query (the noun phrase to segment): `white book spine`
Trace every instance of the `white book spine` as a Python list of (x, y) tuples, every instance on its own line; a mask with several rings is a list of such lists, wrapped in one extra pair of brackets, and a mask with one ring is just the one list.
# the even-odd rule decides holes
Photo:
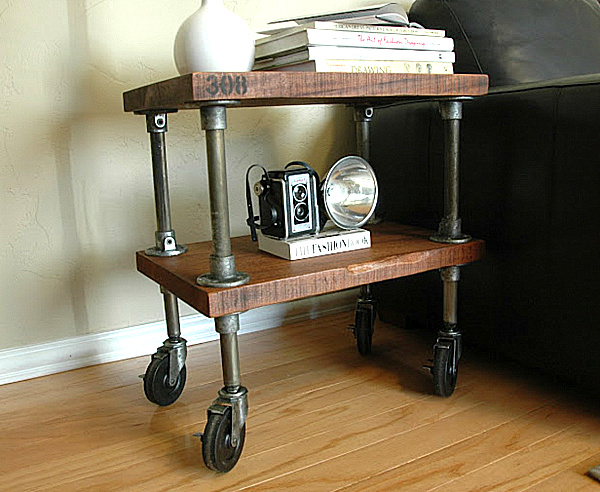
[(272, 68), (272, 70), (279, 71), (303, 71), (326, 72), (365, 73), (408, 73), (417, 74), (421, 73), (426, 74), (453, 74), (453, 64), (445, 62), (425, 62), (403, 61), (374, 61), (352, 60), (330, 60), (326, 59), (322, 60), (309, 61), (296, 64)]
[(454, 47), (454, 42), (452, 38), (393, 34), (389, 34), (345, 31), (306, 29), (306, 30), (256, 45), (255, 54), (256, 58), (262, 58), (299, 49), (310, 45), (325, 46), (337, 46), (407, 50), (421, 50), (452, 51)]
[(378, 48), (422, 50), (452, 51), (454, 47), (454, 43), (452, 38), (444, 37), (428, 37), (411, 35), (361, 32), (355, 31), (341, 31), (308, 29), (307, 34), (309, 44), (322, 45), (351, 46)]
[(298, 239), (282, 240), (258, 234), (259, 249), (283, 258), (291, 260), (295, 260), (315, 257), (344, 252), (367, 248), (371, 247), (371, 239), (369, 230), (359, 229), (351, 231), (340, 231), (336, 233), (328, 232), (317, 235)]
[(293, 22), (286, 27), (266, 29), (258, 32), (269, 36), (256, 40), (257, 45), (269, 40), (278, 38), (310, 28), (324, 30), (357, 31), (380, 33), (409, 34), (411, 35), (445, 37), (445, 31), (440, 29), (428, 29), (411, 27), (388, 25), (372, 25), (345, 23), (330, 21), (316, 21), (299, 25)]
[(407, 61), (429, 62), (434, 61), (447, 62), (451, 63), (455, 62), (455, 52), (430, 51), (408, 50), (374, 49), (366, 48), (351, 48), (331, 46), (309, 46), (307, 49), (300, 52), (292, 53), (269, 59), (259, 60), (255, 63), (254, 69), (259, 70), (267, 70), (279, 66), (311, 60), (331, 59), (340, 60), (358, 60)]

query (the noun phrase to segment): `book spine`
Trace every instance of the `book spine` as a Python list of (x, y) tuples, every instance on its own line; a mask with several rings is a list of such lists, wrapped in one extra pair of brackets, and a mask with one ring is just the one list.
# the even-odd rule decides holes
[(346, 231), (341, 233), (333, 234), (326, 233), (315, 237), (311, 237), (289, 240), (283, 240), (272, 238), (259, 233), (258, 240), (259, 249), (283, 258), (290, 260), (302, 259), (367, 248), (371, 247), (371, 238), (369, 230), (359, 229), (351, 232)]
[(393, 34), (369, 33), (354, 31), (312, 30), (306, 30), (308, 43), (316, 45), (325, 45), (348, 46), (378, 48), (424, 50), (452, 51), (454, 47), (453, 39), (447, 38)]
[(353, 60), (317, 60), (296, 65), (288, 65), (274, 70), (279, 71), (305, 71), (328, 72), (363, 73), (408, 73), (415, 74), (419, 73), (428, 74), (453, 74), (453, 64), (448, 62), (406, 61), (375, 61)]
[(343, 31), (308, 29), (308, 30), (256, 45), (255, 55), (257, 59), (293, 51), (312, 45), (323, 46), (354, 47), (392, 49), (399, 50), (403, 49), (418, 50), (452, 51), (454, 47), (453, 38), (444, 37), (433, 37), (392, 34), (370, 33), (354, 31)]
[(440, 37), (445, 37), (445, 31), (438, 29), (426, 29), (398, 26), (377, 25), (359, 24), (351, 24), (328, 21), (315, 21), (312, 25), (315, 29), (326, 30), (357, 31), (375, 33), (380, 33), (425, 36)]
[(290, 260), (316, 257), (336, 253), (351, 251), (359, 249), (367, 248), (371, 247), (370, 234), (364, 230), (362, 234), (358, 234), (343, 236), (337, 236), (325, 238), (321, 238), (313, 241), (303, 241), (298, 244), (294, 244), (290, 246)]
[(324, 46), (309, 47), (306, 51), (264, 60), (257, 60), (253, 70), (267, 70), (286, 65), (294, 64), (309, 60), (343, 60), (376, 61), (444, 62), (451, 63), (455, 62), (455, 52), (449, 52), (428, 51), (406, 50), (393, 50), (361, 48), (344, 48)]

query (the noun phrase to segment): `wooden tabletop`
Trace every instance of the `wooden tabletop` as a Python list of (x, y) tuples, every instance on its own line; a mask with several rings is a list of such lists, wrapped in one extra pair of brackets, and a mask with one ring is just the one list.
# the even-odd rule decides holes
[(138, 270), (170, 291), (182, 300), (203, 314), (213, 317), (239, 312), (263, 306), (346, 289), (362, 285), (410, 275), (449, 266), (466, 264), (482, 258), (484, 253), (484, 241), (476, 240), (463, 244), (441, 244), (428, 240), (431, 231), (390, 223), (371, 226), (372, 248), (294, 261), (279, 258), (258, 250), (258, 245), (250, 240), (249, 236), (233, 238), (232, 244), (237, 270), (250, 274), (250, 282), (239, 287), (220, 289), (200, 286), (195, 282), (198, 275), (209, 272), (209, 254), (213, 251), (211, 242), (188, 244), (189, 251), (179, 256), (167, 258), (153, 257), (139, 251), (136, 256)]
[(192, 73), (138, 88), (124, 93), (124, 110), (128, 112), (141, 112), (164, 110), (192, 109), (220, 101), (235, 102), (239, 107), (342, 103), (353, 104), (362, 103), (375, 105), (410, 99), (456, 96), (475, 96), (487, 94), (488, 88), (488, 76), (478, 74), (419, 74), (287, 72), (258, 71), (254, 72), (230, 72)]

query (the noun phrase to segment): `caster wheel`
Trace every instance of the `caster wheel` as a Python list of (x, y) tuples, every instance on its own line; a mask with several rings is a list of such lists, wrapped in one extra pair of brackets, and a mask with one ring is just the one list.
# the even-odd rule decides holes
[(173, 387), (168, 384), (169, 360), (168, 355), (161, 358), (153, 357), (144, 375), (144, 391), (147, 398), (150, 402), (163, 406), (169, 405), (176, 401), (183, 391), (186, 379), (186, 367), (184, 365)]
[(434, 361), (432, 370), (434, 382), (434, 393), (438, 396), (446, 397), (451, 395), (454, 391), (456, 385), (458, 368), (452, 361), (452, 344), (448, 343), (437, 343), (434, 348)]
[(354, 333), (357, 343), (357, 349), (361, 355), (366, 355), (371, 352), (373, 331), (375, 317), (374, 306), (369, 308), (356, 308), (355, 318)]
[(238, 441), (235, 447), (231, 445), (232, 410), (230, 406), (224, 414), (209, 413), (208, 420), (202, 438), (202, 452), (204, 461), (207, 467), (212, 470), (223, 473), (230, 471), (237, 463), (241, 455), (245, 439), (246, 425), (242, 427)]

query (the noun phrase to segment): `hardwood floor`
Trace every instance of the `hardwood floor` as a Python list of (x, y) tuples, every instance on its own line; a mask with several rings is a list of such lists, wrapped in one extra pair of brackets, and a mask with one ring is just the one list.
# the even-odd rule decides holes
[(244, 383), (249, 389), (250, 410), (245, 450), (234, 471), (219, 476), (203, 466), (200, 440), (193, 434), (203, 430), (207, 408), (222, 384), (218, 345), (211, 343), (189, 348), (187, 385), (180, 399), (170, 407), (159, 408), (146, 401), (138, 375), (145, 371), (147, 357), (83, 369), (0, 387), (0, 490), (187, 490), (416, 491), (440, 490), (447, 491), (495, 490), (561, 491), (600, 490), (600, 484), (585, 475), (586, 470), (600, 463), (600, 415), (598, 404), (587, 401), (537, 375), (497, 362), (486, 362), (484, 356), (466, 349), (460, 368), (459, 383), (454, 395), (446, 399), (433, 396), (431, 376), (421, 367), (431, 353), (431, 344), (418, 334), (377, 322), (372, 356), (360, 357), (348, 328), (354, 314), (349, 312), (242, 336), (240, 344)]

